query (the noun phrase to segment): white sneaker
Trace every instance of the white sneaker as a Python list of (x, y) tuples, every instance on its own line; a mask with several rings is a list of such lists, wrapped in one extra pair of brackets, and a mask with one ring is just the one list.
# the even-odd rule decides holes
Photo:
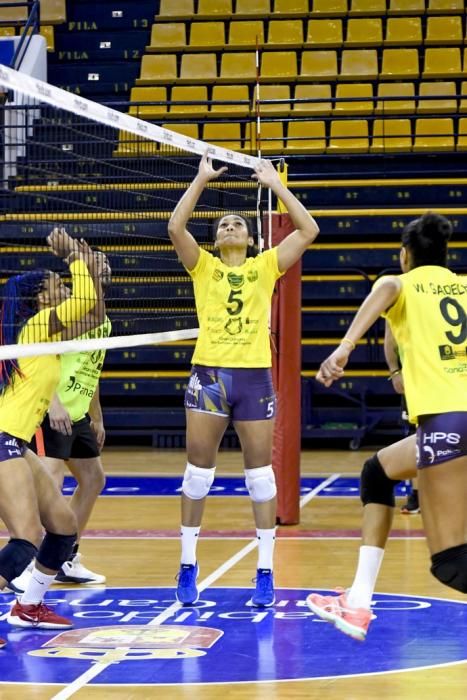
[(61, 569), (56, 576), (54, 583), (71, 583), (84, 585), (97, 584), (101, 584), (106, 582), (106, 577), (103, 575), (95, 573), (85, 567), (81, 563), (81, 554), (79, 553), (74, 556), (72, 560), (64, 563)]
[(18, 595), (23, 594), (31, 577), (31, 573), (34, 567), (34, 561), (33, 559), (23, 572), (17, 577), (8, 583), (5, 589), (10, 591)]

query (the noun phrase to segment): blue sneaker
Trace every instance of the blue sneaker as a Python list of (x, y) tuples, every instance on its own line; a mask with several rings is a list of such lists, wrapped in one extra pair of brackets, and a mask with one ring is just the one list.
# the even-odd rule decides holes
[(258, 569), (256, 579), (256, 588), (251, 600), (253, 606), (258, 607), (268, 607), (274, 605), (275, 601), (274, 582), (272, 570), (268, 569)]
[(179, 572), (177, 576), (178, 580), (176, 595), (177, 600), (184, 605), (190, 605), (196, 603), (199, 598), (199, 593), (196, 585), (196, 581), (198, 576), (199, 570), (198, 563), (194, 564), (181, 564)]

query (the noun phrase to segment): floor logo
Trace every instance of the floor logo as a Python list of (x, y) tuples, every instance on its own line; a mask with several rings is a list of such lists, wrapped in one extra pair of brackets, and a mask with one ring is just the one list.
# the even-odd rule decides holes
[(0, 595), (0, 636), (8, 641), (1, 653), (1, 682), (58, 683), (69, 684), (91, 669), (97, 670), (90, 684), (178, 684), (311, 679), (404, 670), (467, 661), (467, 604), (444, 599), (388, 594), (375, 594), (372, 607), (375, 616), (364, 644), (342, 635), (331, 625), (318, 619), (306, 606), (307, 589), (277, 589), (274, 608), (258, 609), (250, 606), (251, 588), (211, 588), (205, 591), (195, 607), (177, 609), (160, 626), (156, 623), (173, 603), (174, 591), (169, 588), (110, 588), (95, 590), (74, 589), (49, 592), (47, 602), (56, 606), (58, 612), (72, 618), (75, 628), (62, 633), (46, 630), (12, 628), (6, 621), (12, 595)]

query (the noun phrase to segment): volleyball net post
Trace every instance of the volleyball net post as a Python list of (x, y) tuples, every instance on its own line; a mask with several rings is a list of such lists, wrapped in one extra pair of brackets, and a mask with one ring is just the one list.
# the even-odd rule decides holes
[[(301, 427), (301, 261), (297, 261), (277, 283), (272, 303), (271, 326), (273, 369), (273, 379), (277, 397), (277, 408), (273, 444), (273, 466), (277, 483), (277, 523), (283, 525), (290, 525), (299, 523)], [(276, 246), (294, 230), (294, 226), (280, 199), (277, 204), (278, 213), (273, 213), (271, 217), (272, 230), (270, 238), (272, 246)], [(279, 173), (284, 184), (287, 185), (287, 166), (282, 162), (279, 167)], [(269, 223), (265, 221), (263, 226), (267, 229)]]

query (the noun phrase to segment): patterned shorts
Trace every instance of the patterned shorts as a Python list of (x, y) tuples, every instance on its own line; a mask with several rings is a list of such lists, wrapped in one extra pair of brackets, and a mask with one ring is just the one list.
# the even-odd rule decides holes
[(24, 440), (15, 437), (5, 432), (0, 432), (0, 462), (16, 458), (23, 457), (28, 448), (26, 443)]
[(192, 369), (191, 376), (185, 394), (185, 405), (187, 409), (225, 417), (235, 421), (252, 421), (272, 419), (275, 415), (276, 407), (276, 399), (272, 382), (271, 370), (267, 368), (252, 369), (248, 368), (218, 368), (196, 365)]

